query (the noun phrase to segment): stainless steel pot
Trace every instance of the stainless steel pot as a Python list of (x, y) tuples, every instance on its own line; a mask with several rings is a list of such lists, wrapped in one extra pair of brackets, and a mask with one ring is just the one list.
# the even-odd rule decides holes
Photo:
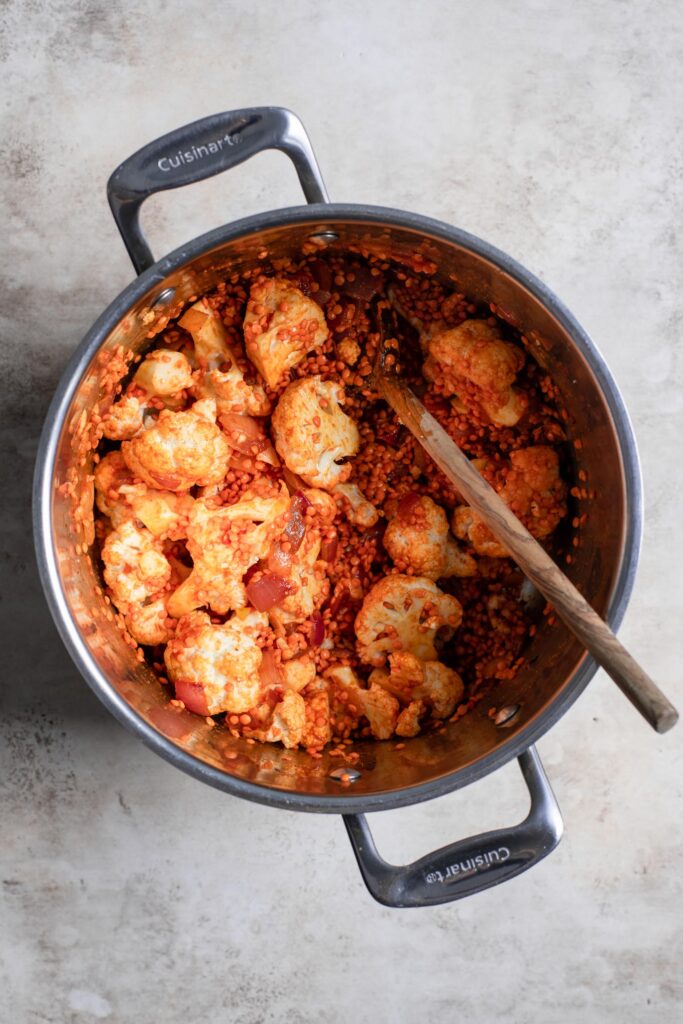
[[(124, 642), (102, 591), (92, 548), (92, 467), (84, 437), (88, 416), (100, 396), (102, 368), (118, 345), (138, 352), (149, 346), (149, 329), (193, 295), (205, 292), (226, 276), (256, 263), (264, 250), (272, 260), (318, 249), (383, 253), (395, 260), (411, 261), (416, 255), (436, 265), (438, 274), (478, 300), (495, 303), (498, 313), (523, 330), (532, 354), (560, 386), (569, 416), (567, 457), (588, 475), (583, 495), (575, 499), (574, 515), (587, 514), (569, 572), (596, 609), (617, 629), (630, 596), (638, 555), (642, 516), (639, 465), (630, 422), (616, 386), (600, 354), (570, 313), (542, 283), (508, 256), (463, 231), (416, 214), (376, 207), (329, 203), (311, 146), (298, 118), (279, 107), (226, 112), (186, 126), (146, 146), (119, 167), (108, 183), (109, 202), (138, 276), (101, 315), (73, 355), (54, 396), (41, 439), (35, 477), (34, 522), (37, 555), (46, 596), (62, 638), (84, 678), (110, 711), (154, 750), (194, 777), (235, 795), (276, 807), (343, 814), (364, 879), (374, 897), (389, 906), (425, 906), (453, 900), (510, 878), (536, 863), (558, 843), (563, 828), (559, 811), (532, 744), (567, 710), (593, 676), (597, 666), (560, 623), (549, 627), (542, 617), (524, 667), (515, 679), (498, 683), (474, 711), (439, 735), (413, 738), (399, 751), (390, 743), (362, 742), (356, 780), (343, 788), (334, 774), (340, 762), (239, 740), (190, 713), (170, 711), (167, 692)], [(309, 205), (249, 217), (202, 235), (155, 263), (139, 226), (139, 207), (150, 194), (215, 175), (270, 147), (282, 150), (292, 159)], [(405, 867), (389, 866), (377, 853), (362, 812), (405, 806), (463, 787), (517, 756), (529, 789), (532, 807), (524, 823), (457, 842)], [(78, 503), (81, 522), (74, 528), (74, 503)]]

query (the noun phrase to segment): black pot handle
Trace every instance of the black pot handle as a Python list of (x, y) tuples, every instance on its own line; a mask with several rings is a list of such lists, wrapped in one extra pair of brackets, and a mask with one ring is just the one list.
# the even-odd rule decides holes
[(235, 166), (264, 150), (277, 149), (287, 154), (295, 166), (307, 203), (328, 203), (326, 189), (308, 137), (299, 118), (289, 110), (278, 107), (257, 107), (225, 112), (207, 117), (175, 130), (150, 143), (132, 155), (115, 170), (108, 181), (107, 194), (111, 210), (137, 273), (141, 273), (155, 262), (139, 223), (139, 210), (145, 199), (159, 191), (183, 186), (210, 177)]
[(462, 840), (433, 852), (408, 865), (395, 866), (388, 863), (379, 855), (364, 815), (344, 815), (344, 821), (365, 883), (372, 896), (383, 905), (396, 908), (433, 906), (465, 897), (484, 890), (516, 876), (540, 861), (558, 845), (563, 831), (563, 824), (559, 808), (535, 748), (531, 747), (519, 756), (519, 764), (531, 798), (530, 812), (523, 822), (510, 828), (495, 830)]

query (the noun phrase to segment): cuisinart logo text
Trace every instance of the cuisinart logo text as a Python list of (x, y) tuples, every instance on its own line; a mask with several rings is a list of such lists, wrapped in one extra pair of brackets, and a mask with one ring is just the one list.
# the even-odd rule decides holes
[(503, 846), (454, 864), (448, 865), (444, 871), (434, 871), (425, 875), (426, 882), (430, 884), (437, 882), (445, 882), (455, 877), (478, 873), (496, 863), (505, 863), (511, 855), (507, 847)]
[(162, 172), (166, 173), (183, 165), (204, 159), (211, 155), (217, 154), (226, 146), (231, 147), (239, 144), (241, 140), (240, 132), (229, 133), (205, 144), (193, 145), (189, 150), (179, 151), (174, 155), (161, 157), (157, 162), (158, 167)]

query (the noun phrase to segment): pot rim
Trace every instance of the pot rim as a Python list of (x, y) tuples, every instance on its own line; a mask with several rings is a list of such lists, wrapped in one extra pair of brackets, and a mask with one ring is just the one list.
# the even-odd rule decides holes
[(623, 554), (605, 617), (614, 631), (620, 626), (633, 588), (640, 549), (643, 517), (641, 472), (633, 429), (619, 390), (599, 350), (566, 307), (545, 284), (506, 253), (466, 231), (422, 215), (379, 206), (329, 203), (284, 208), (249, 216), (214, 229), (171, 251), (124, 288), (93, 324), (67, 363), (49, 408), (39, 442), (33, 485), (33, 528), (38, 567), (47, 602), (61, 638), (83, 678), (109, 711), (156, 753), (195, 778), (224, 791), (266, 805), (301, 811), (350, 814), (396, 808), (432, 799), (484, 777), (535, 743), (568, 709), (581, 694), (599, 667), (587, 652), (550, 705), (530, 719), (519, 732), (487, 754), (464, 767), (429, 781), (390, 792), (355, 796), (346, 792), (333, 797), (285, 791), (240, 779), (211, 766), (178, 747), (151, 726), (118, 694), (95, 662), (67, 606), (52, 538), (51, 503), (55, 456), (69, 406), (84, 373), (101, 344), (137, 300), (157, 284), (162, 287), (168, 275), (221, 244), (271, 228), (310, 222), (319, 230), (332, 229), (334, 220), (379, 222), (433, 236), (476, 252), (523, 285), (560, 322), (592, 369), (612, 417), (623, 462), (626, 506)]

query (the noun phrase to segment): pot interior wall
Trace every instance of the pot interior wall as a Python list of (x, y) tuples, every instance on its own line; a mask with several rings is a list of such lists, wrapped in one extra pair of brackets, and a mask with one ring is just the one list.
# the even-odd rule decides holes
[[(615, 427), (594, 372), (557, 319), (513, 276), (464, 246), (400, 226), (370, 221), (329, 220), (274, 227), (221, 243), (176, 270), (142, 297), (110, 334), (102, 347), (110, 353), (119, 345), (141, 351), (150, 345), (150, 307), (157, 318), (170, 310), (153, 302), (165, 288), (175, 288), (174, 305), (211, 288), (221, 279), (259, 261), (265, 249), (270, 260), (297, 256), (318, 247), (376, 253), (411, 264), (416, 254), (436, 265), (438, 276), (474, 298), (495, 303), (499, 313), (525, 332), (531, 353), (559, 385), (569, 417), (564, 457), (567, 470), (575, 479), (581, 469), (586, 497), (571, 498), (569, 521), (586, 513), (588, 518), (578, 531), (567, 526), (564, 541), (573, 558), (566, 570), (598, 611), (604, 615), (622, 562), (627, 514), (623, 464)], [(101, 674), (139, 715), (177, 746), (225, 774), (284, 791), (341, 797), (344, 793), (328, 773), (340, 763), (326, 755), (315, 761), (306, 754), (234, 739), (220, 727), (210, 728), (200, 717), (168, 708), (169, 693), (123, 640), (99, 585), (101, 580), (87, 536), (87, 508), (92, 499), (90, 459), (81, 465), (83, 423), (100, 394), (101, 359), (92, 361), (75, 392), (58, 446), (53, 487), (53, 530), (65, 596), (72, 615)], [(353, 786), (353, 796), (382, 793), (416, 785), (459, 771), (499, 748), (544, 713), (568, 686), (577, 686), (577, 671), (589, 676), (591, 668), (582, 650), (561, 624), (547, 625), (540, 601), (538, 632), (528, 650), (526, 664), (514, 680), (498, 683), (476, 709), (440, 734), (411, 739), (397, 752), (394, 742), (359, 744), (361, 777)], [(61, 492), (70, 475), (76, 477), (76, 493), (82, 495), (83, 527), (74, 533), (71, 501)], [(519, 704), (519, 712), (505, 728), (495, 725), (488, 711)], [(337, 240), (315, 239), (321, 231), (335, 231)]]

